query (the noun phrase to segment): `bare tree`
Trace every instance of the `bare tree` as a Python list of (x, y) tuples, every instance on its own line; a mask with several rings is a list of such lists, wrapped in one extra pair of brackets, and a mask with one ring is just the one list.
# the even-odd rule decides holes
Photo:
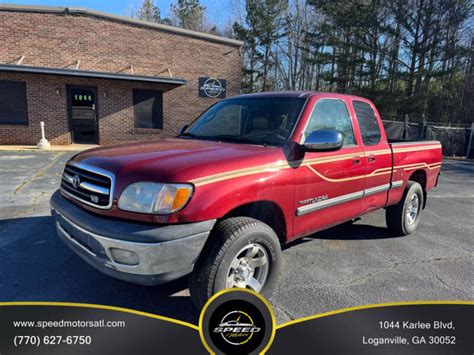
[(154, 22), (158, 23), (161, 22), (160, 14), (160, 10), (159, 9), (153, 0), (144, 0), (139, 10), (136, 12), (134, 17), (145, 21)]

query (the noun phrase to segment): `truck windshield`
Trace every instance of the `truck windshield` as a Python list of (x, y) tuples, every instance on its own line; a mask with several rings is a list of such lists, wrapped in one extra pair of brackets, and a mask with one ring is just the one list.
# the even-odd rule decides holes
[(306, 100), (305, 98), (240, 98), (220, 101), (205, 112), (187, 128), (180, 136), (206, 140), (211, 140), (262, 145), (281, 146), (288, 140)]

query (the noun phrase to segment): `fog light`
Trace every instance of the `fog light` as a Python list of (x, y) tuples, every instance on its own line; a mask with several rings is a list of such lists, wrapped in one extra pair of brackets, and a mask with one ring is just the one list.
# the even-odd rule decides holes
[(110, 248), (110, 252), (114, 261), (121, 264), (131, 265), (135, 265), (139, 264), (139, 258), (137, 254), (135, 252), (127, 250), (115, 248)]

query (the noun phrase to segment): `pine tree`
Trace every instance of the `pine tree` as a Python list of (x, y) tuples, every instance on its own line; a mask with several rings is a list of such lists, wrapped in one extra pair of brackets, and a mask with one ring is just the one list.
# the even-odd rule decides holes
[(199, 31), (205, 30), (205, 14), (206, 8), (200, 4), (199, 0), (178, 0), (175, 4), (171, 5), (171, 22), (175, 25), (184, 28)]
[[(404, 118), (407, 113), (411, 121), (460, 122), (472, 122), (473, 102), (472, 98), (473, 88), (474, 37), (473, 32), (474, 6), (471, 0), (308, 0), (241, 0), (245, 5), (245, 16), (233, 28), (235, 36), (244, 42), (243, 92), (273, 90), (311, 90), (334, 91), (356, 94), (373, 99), (385, 119)], [(242, 13), (243, 5), (237, 0), (236, 13)]]
[(244, 90), (265, 91), (275, 88), (276, 77), (271, 78), (273, 68), (275, 64), (275, 45), (279, 39), (284, 36), (284, 19), (285, 11), (288, 6), (288, 0), (246, 0), (246, 16), (244, 25), (234, 24), (234, 31), (239, 39), (245, 41), (245, 51), (246, 66), (244, 69)]
[(260, 91), (260, 87), (258, 83), (262, 75), (260, 69), (259, 64), (263, 57), (258, 49), (257, 38), (255, 34), (256, 30), (253, 23), (247, 20), (248, 27), (245, 27), (237, 23), (234, 23), (233, 30), (237, 39), (244, 42), (244, 62), (242, 82), (242, 91), (245, 93), (250, 93)]

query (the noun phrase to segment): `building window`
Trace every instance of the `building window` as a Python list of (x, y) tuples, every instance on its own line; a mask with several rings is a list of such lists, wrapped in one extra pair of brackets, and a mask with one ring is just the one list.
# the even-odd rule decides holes
[(26, 82), (8, 81), (0, 81), (0, 124), (28, 125), (27, 97), (26, 92)]
[(374, 112), (370, 105), (367, 103), (359, 101), (353, 101), (354, 110), (355, 110), (359, 124), (363, 142), (365, 146), (371, 146), (376, 145), (380, 142), (381, 138), (381, 133), (379, 124)]
[(135, 89), (133, 91), (134, 119), (134, 124), (136, 128), (146, 128), (163, 129), (163, 94), (159, 91)]

